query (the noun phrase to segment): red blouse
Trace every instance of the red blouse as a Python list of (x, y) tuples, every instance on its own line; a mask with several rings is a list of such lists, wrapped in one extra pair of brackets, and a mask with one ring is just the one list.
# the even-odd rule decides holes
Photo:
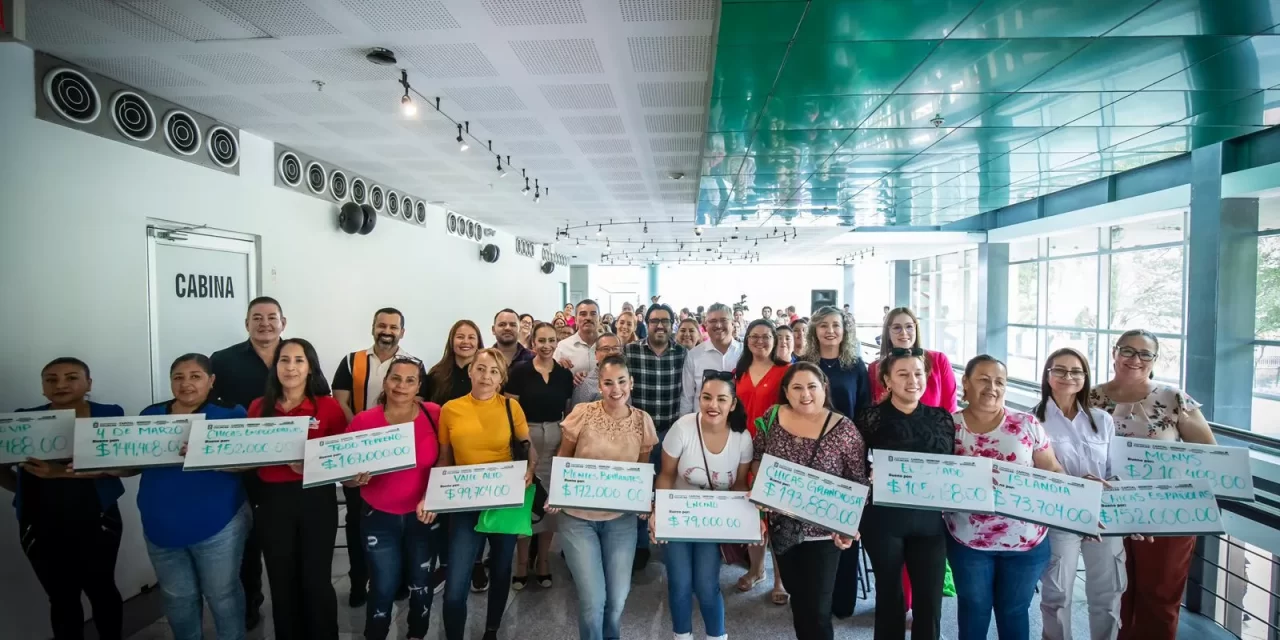
[(782, 378), (790, 365), (774, 365), (761, 379), (758, 384), (753, 382), (749, 373), (745, 374), (737, 380), (736, 386), (738, 398), (743, 405), (747, 418), (748, 431), (753, 438), (756, 432), (755, 421), (766, 413), (771, 406), (778, 404), (779, 392)]
[[(314, 403), (308, 398), (290, 411), (285, 411), (277, 404), (275, 417), (313, 417), (308, 433), (308, 439), (327, 437), (345, 432), (347, 425), (346, 416), (338, 402), (331, 396), (321, 396), (316, 398)], [(258, 468), (257, 473), (264, 482), (278, 483), (289, 482), (300, 482), (303, 476), (295, 472), (285, 464)], [(252, 402), (248, 410), (248, 417), (262, 417), (262, 397)]]

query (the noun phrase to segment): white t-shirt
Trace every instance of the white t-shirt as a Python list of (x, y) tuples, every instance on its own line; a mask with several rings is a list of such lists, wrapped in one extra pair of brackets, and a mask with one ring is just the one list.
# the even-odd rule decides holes
[(731, 431), (725, 447), (718, 453), (706, 452), (705, 464), (697, 426), (698, 413), (694, 412), (681, 417), (674, 423), (665, 437), (662, 447), (665, 454), (678, 459), (677, 474), (674, 490), (709, 490), (705, 466), (710, 465), (714, 484), (710, 490), (730, 490), (736, 480), (739, 465), (750, 462), (754, 453), (750, 434), (745, 431), (740, 433)]

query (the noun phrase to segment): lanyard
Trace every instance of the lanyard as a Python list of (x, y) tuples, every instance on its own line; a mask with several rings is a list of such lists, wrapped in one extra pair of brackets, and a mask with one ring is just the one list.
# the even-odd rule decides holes
[(700, 422), (700, 412), (694, 416), (704, 463), (704, 467), (707, 478), (707, 486), (703, 489), (710, 490), (714, 490), (712, 478), (712, 472), (709, 465), (707, 455), (707, 449), (703, 437)]

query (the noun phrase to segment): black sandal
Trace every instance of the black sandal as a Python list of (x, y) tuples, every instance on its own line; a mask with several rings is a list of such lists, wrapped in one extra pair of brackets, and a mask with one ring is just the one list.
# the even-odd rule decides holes
[(535, 576), (536, 580), (541, 587), (546, 588), (550, 588), (552, 585), (552, 574), (546, 574), (544, 575), (539, 575)]
[(512, 581), (512, 589), (518, 591), (523, 590), (527, 586), (528, 580), (528, 576), (513, 576)]

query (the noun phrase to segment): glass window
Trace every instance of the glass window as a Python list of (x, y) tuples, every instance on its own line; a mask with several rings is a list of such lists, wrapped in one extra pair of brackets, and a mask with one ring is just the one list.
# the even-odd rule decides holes
[(977, 257), (978, 252), (977, 249), (969, 249), (964, 252), (964, 258), (963, 263), (965, 267), (972, 267), (977, 265), (978, 258)]
[(946, 270), (958, 268), (961, 263), (961, 257), (959, 253), (950, 253), (937, 256), (939, 270)]
[(942, 320), (961, 319), (965, 305), (963, 283), (963, 272), (955, 270), (944, 271), (938, 275), (939, 281), (939, 304), (936, 317)]
[(1099, 234), (1097, 228), (1090, 228), (1048, 238), (1048, 255), (1051, 257), (1092, 253), (1097, 251)]
[(1258, 339), (1280, 339), (1280, 236), (1259, 237), (1258, 253), (1257, 300), (1256, 307), (1255, 334)]
[(932, 317), (933, 313), (932, 303), (933, 291), (931, 286), (933, 276), (930, 274), (923, 274), (913, 279), (913, 283), (917, 283), (918, 288), (913, 289), (913, 304), (914, 310), (919, 317)]
[(1182, 333), (1183, 319), (1183, 247), (1177, 246), (1169, 248), (1118, 253), (1111, 255), (1110, 302), (1110, 329), (1121, 331), (1140, 328), (1159, 333)]
[(1008, 359), (1007, 363), (1010, 377), (1026, 381), (1037, 382), (1038, 378), (1036, 374), (1038, 367), (1036, 329), (1010, 327), (1008, 334)]
[(1265, 231), (1269, 230), (1280, 229), (1280, 198), (1274, 197), (1259, 199), (1259, 231)]
[(1037, 320), (1037, 300), (1039, 263), (1026, 263), (1017, 265), (1011, 265), (1009, 269), (1009, 322), (1019, 324), (1035, 324)]
[(966, 329), (965, 325), (958, 323), (949, 323), (939, 321), (937, 325), (936, 342), (932, 343), (935, 349), (942, 352), (953, 362), (965, 362), (964, 353), (965, 333)]
[(1184, 229), (1185, 215), (1179, 211), (1172, 214), (1112, 227), (1110, 229), (1111, 248), (1116, 249), (1163, 244), (1183, 241), (1185, 236)]
[(1253, 385), (1254, 394), (1252, 410), (1251, 430), (1265, 435), (1280, 436), (1280, 346), (1256, 345), (1254, 355), (1255, 367)]
[(964, 318), (970, 322), (978, 320), (978, 270), (975, 268), (964, 270), (965, 294), (965, 303)]
[(911, 262), (911, 274), (917, 274), (927, 272), (933, 270), (933, 257), (925, 258), (913, 260)]
[[(1181, 385), (1182, 377), (1182, 339), (1160, 338), (1159, 343), (1159, 355), (1154, 368), (1154, 374), (1156, 379), (1170, 384)], [(1108, 357), (1112, 356), (1109, 351)]]
[(1039, 239), (1031, 239), (1029, 240), (1016, 241), (1009, 244), (1009, 261), (1014, 262), (1033, 260), (1039, 257), (1038, 252)]
[(965, 348), (963, 358), (959, 360), (952, 360), (953, 365), (957, 364), (962, 365), (966, 364), (969, 359), (978, 355), (977, 348), (977, 325), (974, 323), (966, 323), (963, 330), (964, 334)]
[(1047, 316), (1045, 324), (1072, 327), (1097, 327), (1097, 301), (1098, 259), (1095, 255), (1089, 257), (1047, 261), (1048, 277), (1046, 296), (1047, 300)]
[(1068, 332), (1064, 331), (1047, 331), (1046, 336), (1045, 354), (1040, 365), (1042, 370), (1050, 354), (1061, 348), (1072, 348), (1083, 354), (1092, 364), (1096, 359), (1098, 334), (1093, 331)]

